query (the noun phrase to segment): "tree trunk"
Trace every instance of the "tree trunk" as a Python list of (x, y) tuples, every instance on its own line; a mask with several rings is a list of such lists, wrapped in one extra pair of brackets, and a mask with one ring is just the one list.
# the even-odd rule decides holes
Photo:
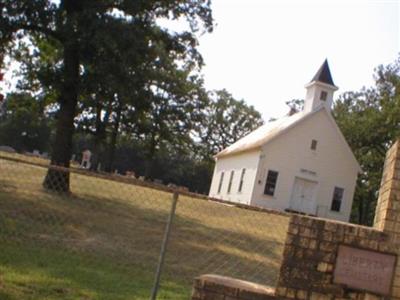
[(153, 166), (154, 162), (154, 158), (156, 150), (156, 139), (154, 134), (152, 134), (150, 143), (145, 163), (145, 173), (144, 175), (145, 179), (151, 179), (152, 175)]
[(113, 130), (111, 136), (111, 138), (109, 146), (109, 150), (106, 168), (104, 169), (108, 172), (113, 172), (114, 164), (114, 158), (116, 146), (121, 117), (122, 111), (122, 107), (123, 106), (119, 105), (116, 112), (116, 117)]
[[(362, 225), (369, 226), (371, 226), (373, 222), (372, 214), (371, 209), (371, 203), (373, 200), (373, 198), (371, 197), (367, 197), (369, 198), (365, 200), (367, 201), (363, 201), (364, 203), (364, 216)], [(373, 195), (373, 191), (372, 192), (371, 190), (370, 195)]]
[(153, 159), (151, 158), (147, 158), (145, 162), (145, 171), (144, 176), (146, 180), (150, 180), (151, 178), (152, 171), (153, 167)]
[(101, 99), (96, 98), (96, 119), (95, 126), (96, 128), (94, 138), (94, 147), (92, 152), (91, 163), (91, 168), (89, 168), (93, 171), (97, 171), (99, 164), (100, 154), (102, 150), (102, 146), (105, 136), (105, 128), (106, 130), (105, 124), (103, 124), (101, 117), (103, 106), (102, 108), (101, 101), (102, 97), (99, 98)]
[(363, 202), (361, 198), (358, 202), (358, 224), (363, 224), (364, 216), (364, 211)]
[[(103, 112), (103, 108), (100, 104), (101, 109), (97, 108), (96, 126), (96, 130), (94, 144), (94, 158), (92, 166), (93, 166), (92, 170), (97, 171), (99, 167), (100, 162), (103, 162), (105, 166), (107, 157), (104, 157), (104, 152), (106, 145), (107, 132), (106, 131), (109, 125), (110, 119), (111, 114), (113, 109), (112, 104), (113, 103), (112, 99), (109, 99), (109, 102), (106, 108), (103, 119), (101, 117)], [(108, 95), (104, 95), (99, 99), (106, 99)], [(119, 123), (116, 130), (118, 131)], [(116, 136), (114, 139), (116, 140)]]
[[(66, 27), (70, 29), (65, 39), (64, 46), (63, 61), (64, 65), (63, 72), (63, 81), (59, 100), (60, 108), (57, 117), (56, 133), (54, 143), (52, 149), (51, 162), (51, 166), (60, 166), (69, 168), (72, 151), (72, 138), (74, 130), (74, 119), (76, 112), (78, 94), (79, 74), (79, 51), (78, 44), (74, 31), (73, 20), (71, 15), (72, 11), (67, 11), (67, 22)], [(69, 192), (70, 180), (69, 172), (56, 169), (50, 167), (44, 180), (43, 185), (46, 189), (61, 192)]]
[(92, 151), (90, 169), (92, 171), (96, 171), (98, 167), (99, 161), (99, 154), (101, 146), (100, 147), (101, 141), (101, 140), (97, 133), (98, 131), (96, 128), (96, 132), (94, 136), (94, 143)]

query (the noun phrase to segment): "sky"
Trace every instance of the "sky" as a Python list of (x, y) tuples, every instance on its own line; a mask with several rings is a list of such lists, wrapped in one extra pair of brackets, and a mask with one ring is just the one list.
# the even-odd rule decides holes
[(334, 82), (340, 88), (335, 94), (335, 99), (342, 92), (359, 90), (364, 86), (368, 87), (373, 85), (373, 71), (378, 65), (391, 63), (397, 58), (400, 51), (400, 0), (361, 1), (351, 0), (321, 0), (317, 1), (305, 0), (213, 0), (212, 7), (216, 25), (213, 33), (201, 36), (199, 49), (206, 63), (203, 72), (207, 89), (219, 89), (226, 88), (237, 99), (243, 99), (258, 110), (266, 120), (286, 114), (288, 109), (284, 102), (293, 99), (303, 99), (305, 95), (304, 85), (308, 83), (327, 57)]
[[(356, 91), (373, 85), (373, 72), (378, 65), (392, 63), (400, 54), (400, 0), (218, 0), (212, 0), (212, 8), (216, 25), (213, 33), (199, 36), (199, 49), (206, 63), (202, 71), (207, 89), (227, 89), (237, 99), (243, 99), (258, 110), (266, 121), (287, 114), (288, 108), (284, 102), (294, 99), (303, 99), (305, 95), (304, 85), (308, 83), (327, 57), (334, 82), (339, 88), (334, 97), (346, 91)], [(185, 28), (182, 24), (169, 25), (173, 29)], [(12, 72), (8, 72), (5, 77), (10, 83), (12, 76)], [(10, 90), (9, 85), (3, 84), (3, 91)]]

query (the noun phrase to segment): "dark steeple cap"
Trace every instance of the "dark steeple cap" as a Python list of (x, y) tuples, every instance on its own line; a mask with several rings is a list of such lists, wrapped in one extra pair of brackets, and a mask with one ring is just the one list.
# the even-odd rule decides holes
[(317, 72), (311, 81), (311, 82), (316, 81), (317, 81), (328, 84), (334, 86), (335, 86), (333, 82), (327, 59), (326, 58), (324, 62)]

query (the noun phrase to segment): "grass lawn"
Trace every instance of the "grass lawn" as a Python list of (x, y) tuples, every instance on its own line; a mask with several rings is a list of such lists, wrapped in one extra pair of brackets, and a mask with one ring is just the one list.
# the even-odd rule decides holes
[[(171, 204), (172, 195), (158, 190), (77, 174), (71, 174), (71, 195), (63, 196), (45, 191), (41, 185), (46, 169), (26, 164), (0, 159), (0, 299), (149, 299), (158, 259), (161, 242)], [(275, 282), (280, 263), (288, 220), (286, 216), (257, 212), (203, 200), (180, 196), (174, 220), (158, 299), (189, 299), (192, 281), (195, 276), (206, 273), (221, 274), (271, 285)]]

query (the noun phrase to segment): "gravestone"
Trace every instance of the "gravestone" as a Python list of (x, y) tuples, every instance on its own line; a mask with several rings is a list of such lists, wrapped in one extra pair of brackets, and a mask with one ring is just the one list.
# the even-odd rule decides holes
[(86, 149), (88, 150), (83, 151), (82, 154), (82, 159), (80, 167), (82, 168), (89, 169), (90, 169), (91, 165), (91, 158), (92, 154), (90, 150)]

